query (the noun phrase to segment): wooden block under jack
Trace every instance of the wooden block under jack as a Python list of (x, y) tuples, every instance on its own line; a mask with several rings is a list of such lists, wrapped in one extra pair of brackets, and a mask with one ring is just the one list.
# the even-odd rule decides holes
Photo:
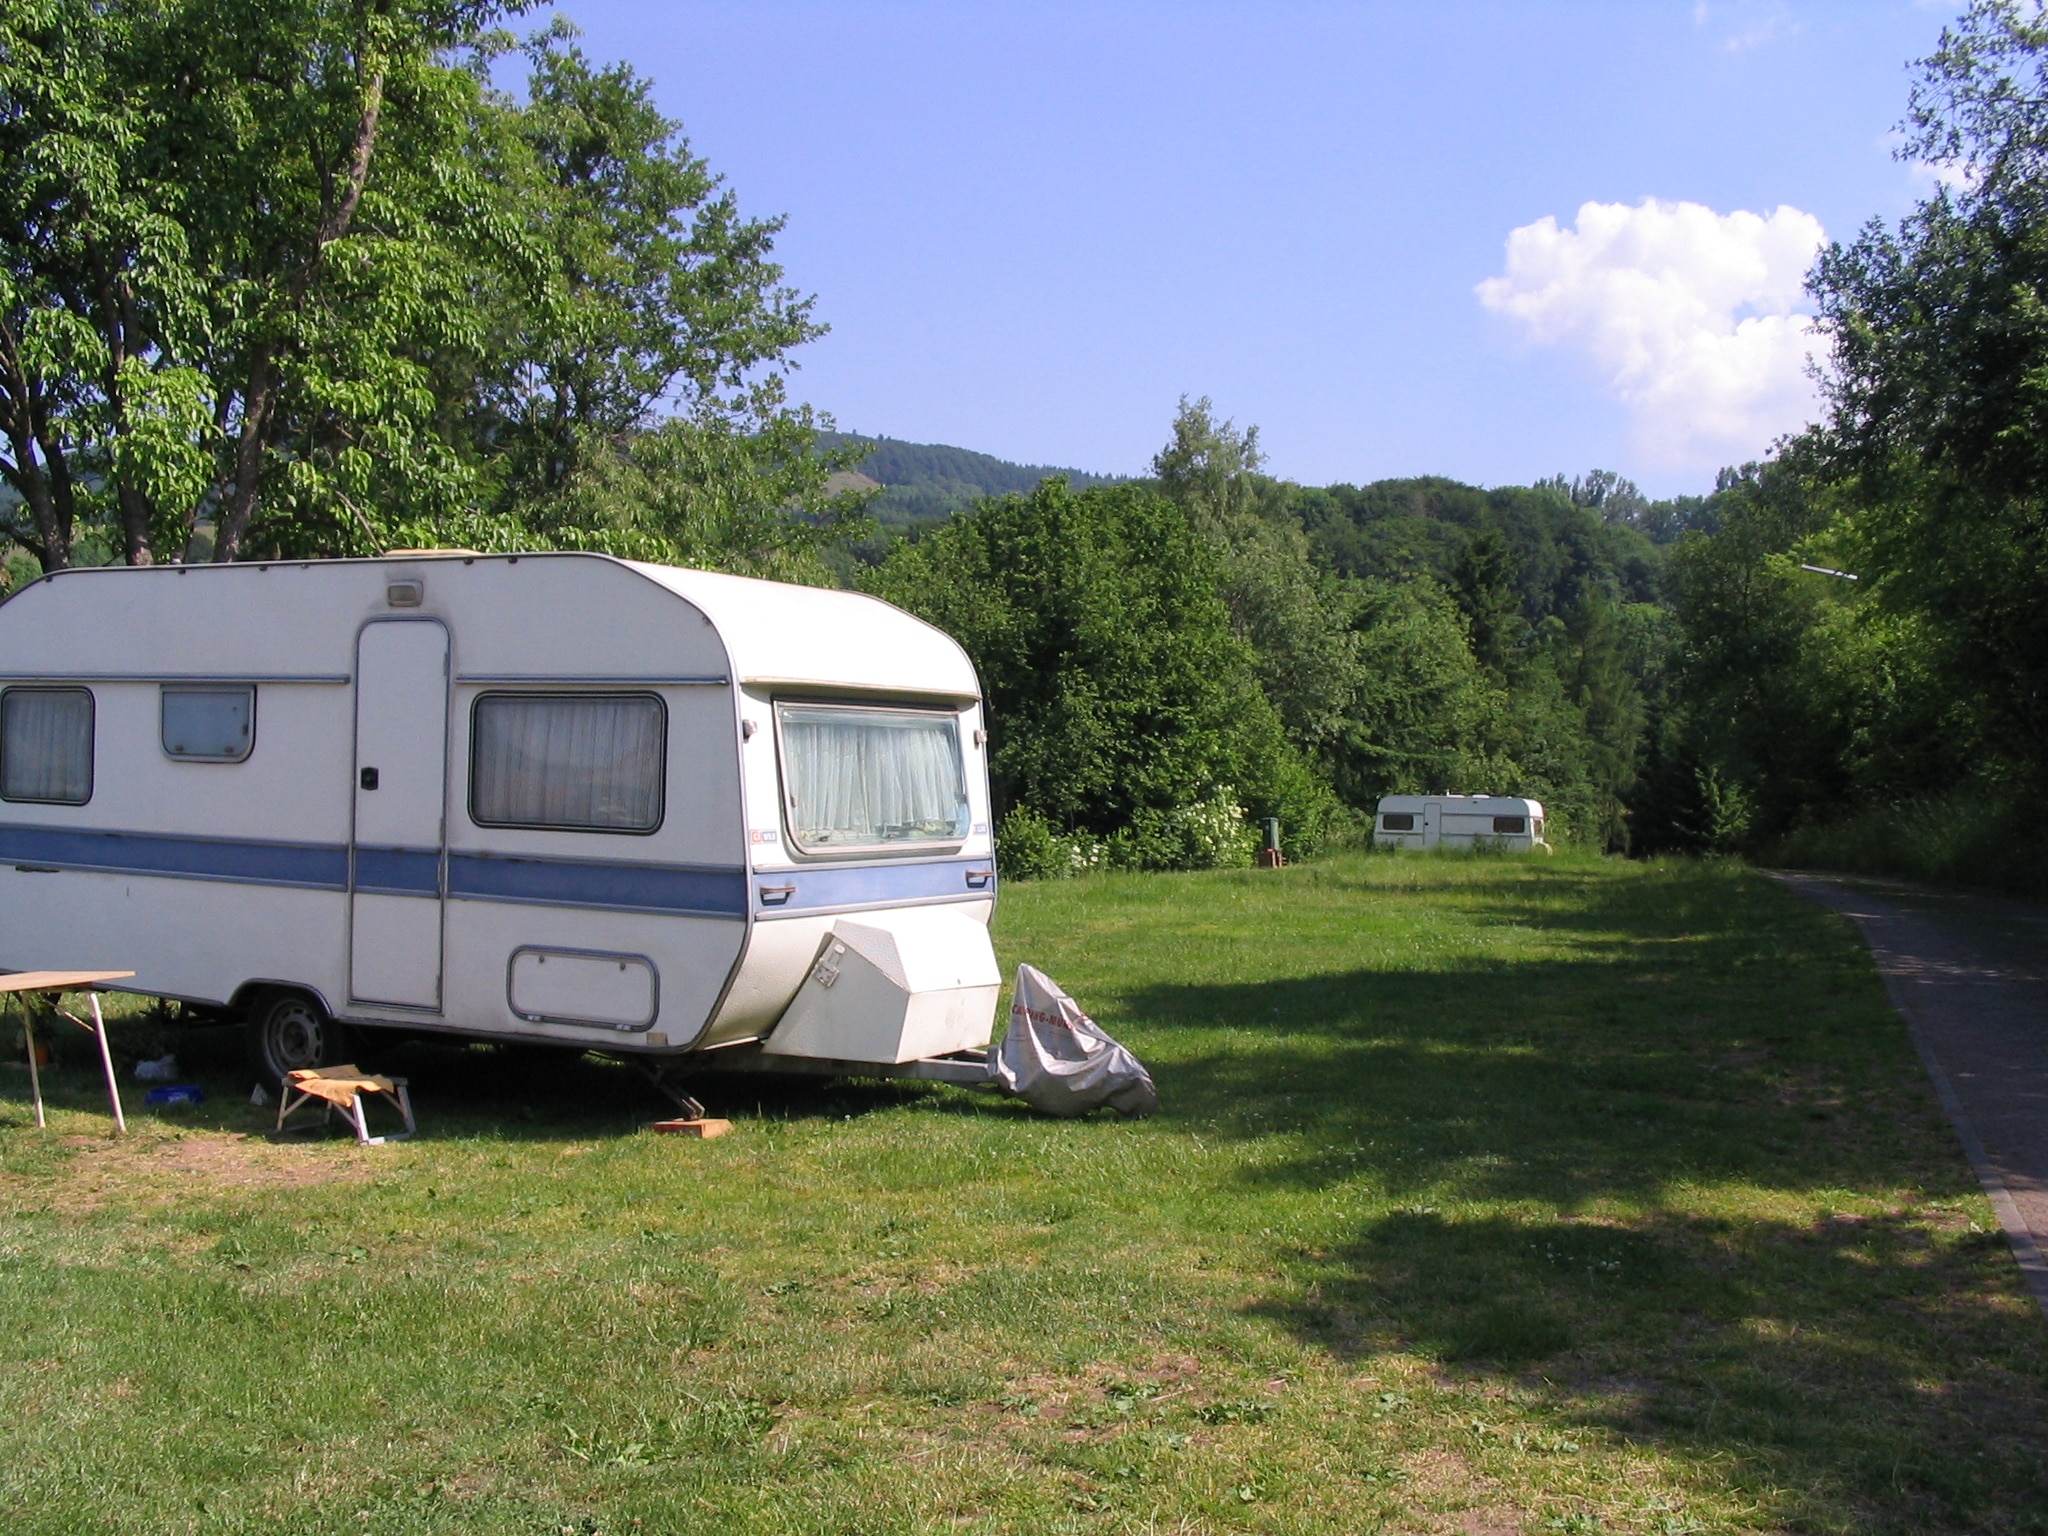
[(678, 1135), (704, 1139), (711, 1139), (725, 1135), (731, 1130), (731, 1123), (728, 1119), (708, 1118), (687, 1118), (653, 1122), (649, 1128), (657, 1133)]

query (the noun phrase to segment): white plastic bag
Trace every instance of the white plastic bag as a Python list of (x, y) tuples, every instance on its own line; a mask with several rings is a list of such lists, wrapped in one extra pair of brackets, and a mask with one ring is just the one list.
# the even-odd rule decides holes
[(1044, 1113), (1064, 1117), (1081, 1116), (1106, 1104), (1126, 1117), (1144, 1116), (1157, 1107), (1157, 1093), (1151, 1078), (1134, 1056), (1100, 1029), (1055, 982), (1030, 965), (1018, 968), (1007, 1033), (990, 1051), (989, 1070), (1005, 1092), (1021, 1098)]

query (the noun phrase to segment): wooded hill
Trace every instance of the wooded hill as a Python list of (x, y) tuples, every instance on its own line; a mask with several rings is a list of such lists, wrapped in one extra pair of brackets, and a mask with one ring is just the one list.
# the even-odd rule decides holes
[[(1029, 492), (1048, 476), (1065, 476), (1077, 489), (1114, 483), (1121, 477), (1095, 474), (1070, 468), (1017, 464), (991, 455), (955, 447), (836, 432), (819, 433), (820, 449), (846, 456), (852, 473), (883, 488), (866, 506), (866, 511), (885, 527), (900, 528), (922, 522), (939, 521), (990, 496)], [(857, 460), (851, 455), (866, 450)]]

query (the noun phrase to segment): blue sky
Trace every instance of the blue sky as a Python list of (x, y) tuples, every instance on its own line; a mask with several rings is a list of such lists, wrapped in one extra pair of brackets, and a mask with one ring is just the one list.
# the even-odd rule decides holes
[(1808, 412), (1798, 278), (1815, 242), (1906, 211), (1930, 183), (1890, 154), (1914, 59), (1930, 51), (1954, 7), (1907, 0), (1599, 3), (933, 4), (562, 0), (592, 56), (630, 61), (751, 213), (787, 215), (778, 253), (833, 333), (804, 351), (795, 390), (851, 430), (966, 446), (1022, 461), (1135, 473), (1163, 442), (1179, 395), (1209, 395), (1223, 415), (1259, 426), (1272, 471), (1311, 484), (1434, 472), (1488, 485), (1613, 467), (1658, 494), (1709, 488), (1717, 464), (1756, 456)]

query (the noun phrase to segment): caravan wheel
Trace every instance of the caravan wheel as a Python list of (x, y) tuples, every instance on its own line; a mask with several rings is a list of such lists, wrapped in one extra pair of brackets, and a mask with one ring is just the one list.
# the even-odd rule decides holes
[(345, 1027), (330, 1019), (317, 1002), (301, 993), (281, 993), (265, 998), (251, 1012), (248, 1027), (248, 1041), (251, 1064), (261, 1080), (273, 1090), (281, 1087), (289, 1071), (334, 1065), (344, 1062), (350, 1045)]

